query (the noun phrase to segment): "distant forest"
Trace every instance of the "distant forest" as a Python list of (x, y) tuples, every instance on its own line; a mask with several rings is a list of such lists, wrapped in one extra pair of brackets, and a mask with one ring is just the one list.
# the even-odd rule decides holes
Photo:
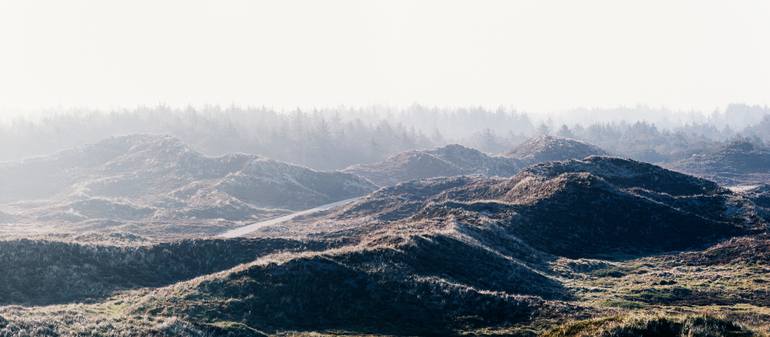
[(529, 137), (546, 134), (580, 139), (599, 146), (613, 153), (651, 162), (662, 162), (679, 159), (738, 137), (750, 138), (757, 142), (770, 142), (770, 107), (733, 104), (724, 109), (709, 113), (681, 112), (645, 107), (605, 109), (580, 109), (560, 114), (529, 114), (512, 109), (458, 108), (439, 108), (416, 105), (400, 109), (383, 107), (282, 111), (264, 108), (215, 107), (177, 109), (161, 106), (108, 112), (72, 111), (53, 114), (39, 120), (16, 119), (0, 126), (0, 161), (13, 161), (98, 141), (111, 136), (139, 133), (174, 135), (205, 154), (216, 155), (233, 152), (247, 152), (323, 170), (341, 169), (352, 164), (374, 162), (399, 152), (456, 143), (476, 148), (493, 154), (506, 152)]

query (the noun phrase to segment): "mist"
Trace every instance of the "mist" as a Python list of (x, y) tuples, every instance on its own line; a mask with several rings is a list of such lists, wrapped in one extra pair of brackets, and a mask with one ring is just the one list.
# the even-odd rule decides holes
[(93, 143), (109, 137), (134, 134), (172, 135), (207, 155), (219, 155), (236, 152), (249, 153), (323, 170), (341, 169), (354, 164), (372, 163), (404, 151), (460, 144), (493, 154), (503, 154), (532, 136), (551, 135), (578, 139), (603, 147), (619, 155), (652, 162), (672, 161), (737, 137), (755, 138), (761, 142), (770, 140), (770, 108), (736, 103), (712, 112), (677, 112), (663, 108), (652, 108), (644, 106), (608, 108), (576, 109), (562, 113), (542, 114), (521, 112), (510, 108), (445, 108), (416, 105), (400, 108), (383, 107), (343, 108), (283, 111), (266, 108), (221, 107), (217, 106), (177, 108), (165, 106), (144, 107), (111, 111), (65, 111), (47, 114), (37, 119), (20, 117), (0, 125), (0, 161), (16, 161)]

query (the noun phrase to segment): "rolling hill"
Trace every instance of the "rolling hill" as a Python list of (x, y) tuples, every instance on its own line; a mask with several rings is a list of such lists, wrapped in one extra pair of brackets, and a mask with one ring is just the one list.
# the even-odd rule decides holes
[(284, 225), (279, 233), (288, 237), (327, 240), (351, 240), (347, 244), (323, 251), (266, 255), (249, 264), (149, 292), (138, 299), (132, 314), (174, 316), (197, 322), (237, 322), (263, 332), (308, 331), (410, 335), (447, 335), (489, 326), (526, 324), (569, 312), (576, 316), (585, 309), (572, 305), (575, 296), (586, 296), (567, 286), (565, 275), (556, 266), (568, 261), (574, 264), (594, 263), (611, 266), (633, 258), (704, 247), (730, 237), (755, 233), (766, 227), (764, 221), (756, 215), (753, 202), (714, 183), (637, 161), (595, 156), (580, 160), (552, 162), (531, 166), (509, 179), (461, 176), (411, 181), (383, 188), (354, 203), (332, 211)]
[[(588, 336), (597, 331), (608, 336), (656, 335), (663, 331), (675, 337), (700, 333), (751, 335), (755, 323), (768, 321), (762, 307), (770, 303), (764, 287), (770, 281), (764, 205), (765, 187), (736, 192), (704, 179), (633, 160), (599, 156), (533, 164), (506, 177), (484, 176), (483, 155), (465, 165), (456, 157), (451, 164), (478, 172), (403, 181), (374, 191), (346, 205), (258, 229), (251, 239), (201, 240), (149, 243), (127, 233), (117, 245), (7, 239), (0, 242), (0, 303), (0, 328), (8, 335), (110, 335), (116, 331), (135, 336), (246, 336), (308, 334), (349, 335), (441, 335)], [(121, 217), (145, 227), (144, 219), (195, 207), (217, 206), (216, 200), (228, 200), (229, 208), (254, 207), (256, 202), (294, 203), (304, 208), (303, 201), (323, 197), (312, 190), (344, 195), (349, 190), (348, 181), (330, 183), (326, 175), (256, 158), (244, 162), (241, 155), (222, 160), (232, 164), (195, 169), (180, 165), (139, 163), (141, 155), (133, 154), (131, 160), (110, 159), (82, 170), (83, 176), (54, 194), (55, 205), (34, 203), (35, 209), (67, 213), (82, 224), (99, 225), (88, 218)], [(121, 172), (156, 170), (157, 185), (149, 189), (141, 186), (98, 188), (123, 179)], [(301, 190), (286, 188), (267, 195), (242, 186), (265, 186), (267, 179), (279, 186), (306, 186)], [(437, 149), (432, 157), (448, 163), (452, 152), (467, 160), (474, 151)], [(94, 186), (95, 173), (108, 169), (116, 175)], [(361, 178), (352, 177), (349, 184), (374, 188)], [(74, 198), (69, 186), (77, 186), (82, 198)], [(183, 179), (161, 179), (165, 174)]]
[(197, 239), (147, 245), (112, 245), (43, 240), (12, 240), (0, 241), (0, 271), (14, 271), (0, 273), (0, 304), (40, 305), (75, 302), (92, 302), (110, 296), (118, 291), (146, 287), (158, 287), (231, 268), (243, 263), (248, 263), (263, 255), (276, 252), (318, 250), (330, 245), (319, 242), (303, 242), (279, 239), (235, 239), (231, 240)]
[(342, 224), (350, 222), (372, 227), (399, 226), (399, 221), (442, 223), (456, 222), (471, 225), (481, 234), (482, 224), (488, 223), (540, 250), (563, 256), (582, 257), (619, 253), (630, 254), (682, 249), (707, 243), (719, 238), (746, 232), (755, 224), (762, 222), (753, 203), (747, 198), (724, 189), (712, 182), (632, 160), (594, 156), (585, 159), (545, 163), (531, 166), (509, 179), (494, 179), (475, 177), (443, 178), (405, 183), (381, 190), (331, 215), (332, 219)]
[(735, 140), (716, 149), (693, 155), (690, 157), (671, 164), (671, 168), (684, 172), (708, 178), (726, 184), (743, 184), (766, 183), (770, 177), (770, 147), (747, 140)]
[(363, 177), (380, 186), (387, 186), (406, 181), (420, 179), (445, 176), (468, 175), (499, 176), (506, 177), (514, 175), (521, 166), (515, 161), (508, 158), (487, 155), (477, 150), (458, 145), (448, 145), (443, 147), (430, 150), (418, 150), (405, 152), (392, 156), (381, 162), (371, 164), (351, 166), (342, 171)]
[(365, 194), (376, 188), (373, 184), (352, 174), (337, 172), (323, 172), (252, 155), (234, 154), (217, 157), (208, 157), (191, 149), (177, 139), (167, 136), (133, 135), (107, 139), (101, 142), (43, 157), (26, 160), (21, 162), (0, 164), (0, 202), (8, 205), (20, 214), (20, 220), (28, 222), (59, 223), (79, 223), (101, 219), (126, 223), (176, 223), (212, 221), (226, 223), (251, 221), (272, 217)]
[(574, 139), (546, 135), (529, 139), (512, 150), (505, 154), (505, 156), (519, 160), (525, 165), (528, 165), (550, 161), (556, 161), (574, 159), (582, 159), (589, 156), (595, 155), (602, 156), (610, 154), (596, 146)]

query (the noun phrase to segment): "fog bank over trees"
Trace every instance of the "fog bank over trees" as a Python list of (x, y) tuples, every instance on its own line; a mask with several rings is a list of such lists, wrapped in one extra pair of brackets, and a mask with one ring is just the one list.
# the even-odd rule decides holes
[(178, 109), (161, 106), (107, 112), (89, 111), (70, 111), (52, 114), (38, 120), (16, 119), (0, 126), (0, 161), (14, 161), (98, 141), (111, 136), (141, 133), (174, 135), (205, 154), (216, 155), (233, 152), (251, 153), (319, 169), (339, 169), (354, 164), (378, 161), (399, 152), (457, 143), (491, 153), (506, 152), (529, 137), (548, 134), (579, 139), (595, 144), (614, 153), (652, 162), (660, 162), (674, 160), (737, 137), (747, 137), (759, 142), (770, 142), (770, 107), (732, 104), (725, 108), (709, 112), (676, 112), (665, 109), (641, 106), (600, 109), (576, 109), (562, 113), (531, 114), (508, 108), (445, 108), (414, 105), (404, 108), (377, 107), (282, 111), (266, 108), (210, 107)]

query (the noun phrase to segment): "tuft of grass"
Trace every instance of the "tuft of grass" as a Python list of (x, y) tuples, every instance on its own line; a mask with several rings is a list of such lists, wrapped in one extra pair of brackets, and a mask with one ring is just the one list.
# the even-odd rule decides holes
[(600, 302), (599, 303), (600, 306), (615, 308), (628, 309), (641, 309), (647, 307), (647, 304), (643, 303), (625, 300), (619, 299), (608, 299)]
[(630, 270), (628, 268), (620, 266), (611, 265), (604, 268), (599, 269), (591, 271), (589, 274), (596, 277), (610, 277), (617, 278), (625, 276)]

